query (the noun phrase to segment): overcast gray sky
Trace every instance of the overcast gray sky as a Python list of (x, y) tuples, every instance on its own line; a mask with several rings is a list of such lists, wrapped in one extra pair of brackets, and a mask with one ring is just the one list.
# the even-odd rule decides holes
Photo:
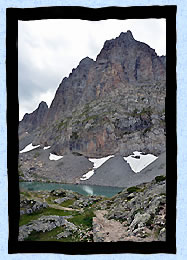
[(63, 78), (69, 76), (73, 68), (76, 68), (81, 60), (87, 56), (95, 60), (101, 49), (105, 41), (118, 37), (121, 32), (131, 31), (135, 39), (146, 43), (157, 52), (158, 55), (166, 55), (166, 28), (165, 19), (149, 19), (127, 20), (111, 20), (93, 21), (73, 20), (65, 19), (63, 20), (49, 20), (27, 21), (19, 21), (18, 26), (18, 81), (19, 103), (19, 118), (21, 119), (25, 113), (30, 113), (37, 108), (41, 101), (45, 101), (50, 106), (56, 91)]

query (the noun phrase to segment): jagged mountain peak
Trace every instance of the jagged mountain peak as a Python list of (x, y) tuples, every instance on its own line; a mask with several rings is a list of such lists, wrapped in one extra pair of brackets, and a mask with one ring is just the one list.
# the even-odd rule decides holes
[(129, 41), (133, 41), (134, 39), (134, 38), (132, 33), (129, 29), (126, 33), (124, 32), (121, 33), (119, 37), (121, 39), (128, 40)]
[(77, 67), (72, 69), (72, 71), (69, 75), (70, 77), (74, 74), (76, 74), (77, 70), (80, 74), (80, 71), (88, 71), (91, 66), (95, 63), (95, 61), (87, 56), (88, 57), (83, 58), (79, 63)]
[[(48, 143), (52, 146), (54, 151), (60, 154), (67, 152), (77, 152), (84, 155), (94, 157), (105, 156), (113, 153), (128, 154), (136, 150), (145, 150), (148, 152), (159, 154), (164, 148), (165, 137), (164, 132), (165, 86), (166, 77), (165, 57), (159, 57), (151, 47), (144, 43), (135, 40), (131, 31), (123, 32), (114, 39), (106, 41), (95, 61), (88, 57), (83, 58), (76, 68), (72, 70), (69, 77), (63, 79), (58, 88), (52, 103), (44, 117), (40, 135), (35, 135), (35, 143)], [(30, 121), (32, 125), (32, 129), (36, 129), (36, 114), (35, 112)], [(45, 106), (42, 102), (39, 107)]]
[(34, 114), (38, 113), (42, 110), (47, 110), (48, 108), (48, 106), (46, 102), (42, 101), (41, 101), (38, 106), (37, 109), (36, 108), (33, 112), (29, 113), (25, 113), (24, 117), (23, 117), (22, 121), (28, 120), (30, 117), (31, 116)]
[(37, 109), (44, 109), (42, 108), (47, 109), (48, 109), (48, 106), (46, 102), (42, 101), (41, 101)]
[(40, 126), (41, 126), (42, 122), (43, 122), (44, 118), (48, 111), (48, 106), (46, 102), (42, 101), (38, 106), (36, 110), (35, 110), (31, 113), (30, 114), (26, 113), (23, 118), (21, 122), (20, 123), (20, 127), (19, 131), (23, 132), (26, 131), (31, 131), (35, 129)]
[(88, 56), (84, 58), (80, 61), (79, 65), (86, 65), (91, 64), (95, 61), (94, 60), (90, 58)]
[[(109, 50), (113, 49), (113, 48), (118, 46), (123, 47), (123, 45), (127, 46), (127, 47), (134, 43), (136, 43), (136, 41), (133, 36), (132, 32), (129, 30), (126, 32), (121, 32), (119, 36), (115, 38), (110, 40), (106, 40), (104, 44), (103, 48), (100, 53), (104, 50), (108, 51)], [(99, 58), (99, 55), (98, 56)]]

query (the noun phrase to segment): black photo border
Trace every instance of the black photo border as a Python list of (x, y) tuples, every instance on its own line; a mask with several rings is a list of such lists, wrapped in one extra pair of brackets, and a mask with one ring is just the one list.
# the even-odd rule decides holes
[[(177, 88), (176, 83), (176, 14), (177, 8), (175, 5), (165, 6), (147, 6), (125, 7), (117, 7), (91, 8), (76, 6), (39, 7), (35, 8), (7, 8), (6, 13), (6, 66), (7, 100), (7, 127), (8, 143), (7, 151), (8, 173), (8, 198), (9, 229), (8, 254), (19, 253), (57, 253), (73, 255), (98, 254), (137, 253), (141, 254), (164, 253), (176, 254), (176, 203), (177, 181), (177, 149), (176, 126), (176, 92)], [(103, 242), (91, 243), (69, 242), (58, 242), (18, 241), (19, 215), (19, 205), (20, 199), (19, 194), (18, 159), (19, 150), (18, 145), (19, 104), (18, 99), (18, 20), (28, 21), (29, 20), (54, 19), (79, 19), (97, 21), (97, 20), (114, 19), (126, 20), (127, 19), (147, 19), (151, 18), (166, 18), (166, 69), (167, 73), (166, 88), (166, 100), (165, 104), (166, 112), (166, 173), (167, 179), (166, 192), (167, 196), (166, 225), (166, 242), (113, 242), (112, 244)]]

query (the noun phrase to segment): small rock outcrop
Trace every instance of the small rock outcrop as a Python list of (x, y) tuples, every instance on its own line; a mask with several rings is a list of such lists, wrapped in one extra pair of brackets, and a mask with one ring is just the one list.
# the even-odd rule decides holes
[(68, 221), (65, 219), (68, 217), (51, 215), (52, 216), (43, 216), (41, 217), (37, 220), (33, 220), (31, 223), (21, 226), (19, 230), (19, 235), (18, 239), (19, 241), (23, 241), (33, 232), (45, 232), (50, 231), (58, 227), (62, 226), (67, 225)]
[(33, 214), (31, 213), (37, 212), (45, 208), (49, 207), (47, 203), (33, 200), (32, 200), (25, 199), (20, 201), (20, 215), (29, 214)]

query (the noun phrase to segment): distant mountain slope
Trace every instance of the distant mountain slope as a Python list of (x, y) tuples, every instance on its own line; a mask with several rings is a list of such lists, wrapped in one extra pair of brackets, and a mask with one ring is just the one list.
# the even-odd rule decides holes
[(90, 179), (86, 181), (82, 181), (81, 184), (97, 185), (106, 186), (126, 187), (127, 183), (133, 183), (132, 181), (134, 178), (135, 174), (131, 169), (128, 163), (124, 160), (122, 156), (116, 156), (108, 160), (96, 170), (94, 174)]
[(155, 161), (150, 164), (140, 172), (138, 173), (134, 173), (131, 169), (128, 163), (124, 160), (122, 156), (116, 156), (112, 158), (107, 161), (96, 170), (94, 175), (88, 180), (80, 182), (83, 184), (93, 185), (108, 186), (124, 187), (128, 187), (145, 183), (152, 181), (156, 176), (160, 176), (161, 175), (165, 176), (166, 174), (166, 154), (164, 151)]
[(71, 154), (63, 156), (63, 158), (56, 161), (48, 159), (52, 150), (50, 149), (45, 150), (40, 147), (28, 152), (22, 153), (19, 156), (19, 173), (21, 181), (42, 181), (46, 182), (69, 183), (78, 183), (83, 174), (87, 173), (93, 167), (93, 163), (83, 156), (78, 156)]

